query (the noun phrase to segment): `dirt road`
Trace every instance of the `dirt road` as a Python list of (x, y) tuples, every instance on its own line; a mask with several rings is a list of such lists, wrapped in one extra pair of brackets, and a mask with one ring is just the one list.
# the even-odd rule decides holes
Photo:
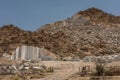
[(46, 78), (36, 79), (39, 80), (64, 80), (73, 75), (77, 72), (78, 72), (79, 67), (76, 65), (80, 65), (76, 62), (53, 62), (53, 65), (52, 62), (45, 62), (44, 63), (48, 65), (46, 66), (55, 66), (53, 67), (58, 68), (59, 66), (60, 70), (56, 72), (54, 72), (54, 73), (50, 75), (45, 77)]
[[(46, 78), (36, 79), (37, 80), (65, 80), (72, 76), (78, 72), (79, 72), (79, 67), (85, 66), (87, 64), (82, 62), (77, 62), (63, 61), (43, 61), (42, 63), (46, 65), (47, 67), (51, 67), (51, 66), (55, 68), (55, 69), (59, 68), (60, 69), (56, 71), (58, 72), (55, 72), (52, 74), (45, 77)], [(88, 63), (87, 65), (89, 65)]]

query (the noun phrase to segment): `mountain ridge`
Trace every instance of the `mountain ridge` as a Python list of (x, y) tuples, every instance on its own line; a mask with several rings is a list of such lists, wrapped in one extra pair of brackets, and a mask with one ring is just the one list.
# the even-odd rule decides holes
[(107, 13), (105, 12), (100, 9), (98, 9), (93, 7), (88, 9), (87, 10), (78, 12), (77, 14), (79, 14), (86, 17), (89, 17), (90, 20), (94, 22), (96, 22), (99, 23), (97, 22), (108, 23), (106, 24), (111, 23), (120, 23), (120, 16), (115, 16), (109, 13)]
[(38, 30), (33, 32), (29, 31), (25, 31), (21, 29), (20, 29), (13, 25), (4, 25), (4, 26), (0, 28), (0, 37), (1, 35), (0, 42), (0, 53), (7, 53), (12, 54), (12, 53), (18, 46), (23, 45), (30, 45), (40, 47), (44, 46), (45, 48), (55, 54), (59, 55), (60, 57), (73, 56), (78, 56), (83, 57), (89, 55), (97, 55), (114, 54), (119, 53), (120, 49), (120, 43), (119, 45), (120, 39), (120, 17), (118, 16), (114, 16), (110, 14), (106, 13), (101, 10), (95, 8), (91, 8), (84, 11), (81, 11), (72, 16), (67, 19), (55, 22), (55, 23), (43, 25)]

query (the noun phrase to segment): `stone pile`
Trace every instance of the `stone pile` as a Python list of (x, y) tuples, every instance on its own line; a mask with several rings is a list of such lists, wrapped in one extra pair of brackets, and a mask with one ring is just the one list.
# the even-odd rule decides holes
[(16, 71), (16, 66), (11, 64), (0, 64), (0, 75), (5, 75), (12, 74), (16, 74), (17, 70)]
[(87, 56), (82, 59), (84, 62), (97, 62), (98, 60), (103, 62), (106, 63), (104, 62), (109, 63), (116, 61), (118, 61), (119, 63), (120, 59), (120, 54), (113, 54), (115, 55), (111, 55), (97, 56)]

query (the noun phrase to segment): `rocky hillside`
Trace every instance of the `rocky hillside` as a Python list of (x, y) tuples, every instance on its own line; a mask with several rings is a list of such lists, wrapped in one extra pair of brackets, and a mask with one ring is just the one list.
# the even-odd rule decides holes
[(18, 46), (20, 45), (18, 44), (26, 43), (24, 42), (28, 40), (26, 39), (30, 36), (28, 36), (28, 32), (25, 31), (18, 28), (13, 25), (4, 25), (4, 26), (0, 28), (0, 53), (6, 53), (4, 52), (8, 53), (12, 53), (10, 52), (12, 51)]
[(120, 23), (120, 16), (115, 16), (111, 14), (107, 14), (109, 13), (104, 12), (101, 10), (94, 8), (90, 8), (90, 9), (83, 11), (78, 12), (77, 15), (79, 15), (89, 18), (90, 22), (91, 20), (92, 22), (97, 24), (98, 23), (99, 23), (104, 24), (102, 23), (107, 24), (113, 24)]
[(25, 44), (28, 45), (34, 45), (40, 47), (44, 46), (45, 48), (54, 53), (62, 57), (67, 56), (72, 56), (76, 55), (82, 57), (88, 55), (98, 55), (111, 54), (115, 54), (120, 52), (120, 17), (118, 16), (114, 16), (110, 14), (106, 13), (101, 10), (95, 8), (91, 8), (84, 11), (81, 11), (77, 13), (71, 17), (62, 21), (59, 21), (51, 24), (47, 24), (43, 26), (42, 26), (36, 31), (35, 32), (25, 31), (18, 28), (13, 25), (6, 25), (0, 28), (0, 52), (3, 53), (5, 52), (10, 53), (14, 50), (17, 46)]

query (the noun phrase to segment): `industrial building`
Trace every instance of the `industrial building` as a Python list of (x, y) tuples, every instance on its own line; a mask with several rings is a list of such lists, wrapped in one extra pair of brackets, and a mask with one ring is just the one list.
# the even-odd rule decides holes
[(52, 53), (52, 56), (50, 52), (48, 53), (49, 52), (45, 49), (44, 48), (44, 47), (41, 48), (33, 46), (28, 46), (24, 45), (19, 47), (13, 52), (13, 55), (11, 55), (11, 60), (55, 60), (55, 55), (54, 58)]

